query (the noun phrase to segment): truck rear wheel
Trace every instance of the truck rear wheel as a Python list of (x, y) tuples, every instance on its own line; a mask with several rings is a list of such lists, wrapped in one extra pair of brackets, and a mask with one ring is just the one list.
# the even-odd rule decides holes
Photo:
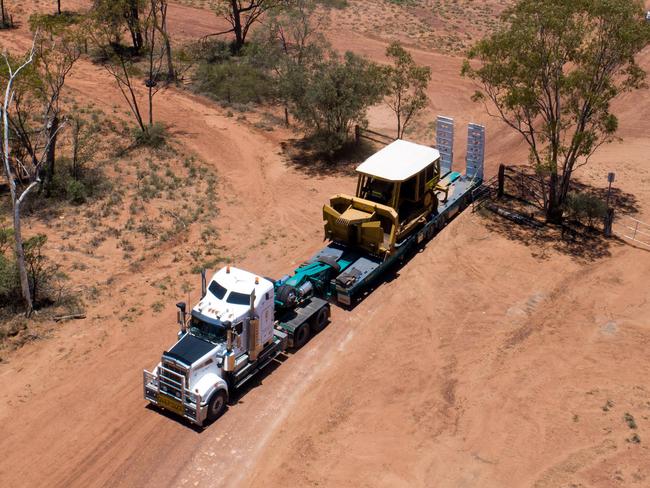
[(308, 341), (310, 337), (310, 327), (308, 323), (304, 323), (296, 329), (293, 334), (293, 344), (294, 348), (298, 349), (304, 346)]
[(213, 394), (208, 405), (207, 419), (210, 421), (213, 421), (217, 419), (224, 413), (226, 406), (226, 392), (223, 390), (219, 390)]
[(328, 312), (328, 306), (324, 306), (311, 318), (310, 323), (311, 332), (315, 334), (319, 332), (324, 329), (328, 322), (329, 313)]

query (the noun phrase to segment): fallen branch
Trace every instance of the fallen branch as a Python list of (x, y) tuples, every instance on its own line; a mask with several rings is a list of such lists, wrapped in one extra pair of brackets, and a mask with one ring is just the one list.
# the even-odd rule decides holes
[(54, 317), (55, 322), (59, 322), (64, 321), (75, 319), (83, 319), (87, 318), (85, 313), (80, 313), (78, 314), (74, 314), (59, 316)]
[(507, 210), (490, 202), (485, 204), (486, 208), (495, 213), (509, 220), (518, 224), (526, 225), (532, 227), (539, 228), (543, 227), (543, 224), (532, 218), (523, 215), (517, 212)]

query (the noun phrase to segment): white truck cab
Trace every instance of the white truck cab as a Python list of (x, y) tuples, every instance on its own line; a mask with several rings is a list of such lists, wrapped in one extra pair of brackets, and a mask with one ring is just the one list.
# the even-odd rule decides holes
[(274, 286), (272, 282), (244, 270), (228, 266), (218, 271), (206, 286), (204, 278), (202, 297), (187, 316), (185, 303), (179, 303), (179, 339), (173, 347), (163, 353), (161, 360), (152, 372), (144, 370), (144, 395), (146, 400), (178, 414), (201, 426), (207, 420), (217, 419), (225, 410), (230, 391), (244, 382), (286, 348), (287, 335), (274, 329)]

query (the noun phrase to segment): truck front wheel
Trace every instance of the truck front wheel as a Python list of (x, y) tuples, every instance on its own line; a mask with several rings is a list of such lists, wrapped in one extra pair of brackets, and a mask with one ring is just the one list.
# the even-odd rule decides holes
[(226, 406), (226, 392), (223, 390), (219, 390), (212, 396), (208, 405), (207, 417), (209, 421), (213, 421), (217, 419), (224, 413)]

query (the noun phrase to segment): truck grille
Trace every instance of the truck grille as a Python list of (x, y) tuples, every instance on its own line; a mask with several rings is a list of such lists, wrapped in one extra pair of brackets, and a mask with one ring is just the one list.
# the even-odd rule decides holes
[(163, 361), (160, 373), (160, 389), (162, 392), (175, 397), (182, 401), (183, 398), (183, 390), (187, 383), (187, 370), (179, 366), (175, 363)]

